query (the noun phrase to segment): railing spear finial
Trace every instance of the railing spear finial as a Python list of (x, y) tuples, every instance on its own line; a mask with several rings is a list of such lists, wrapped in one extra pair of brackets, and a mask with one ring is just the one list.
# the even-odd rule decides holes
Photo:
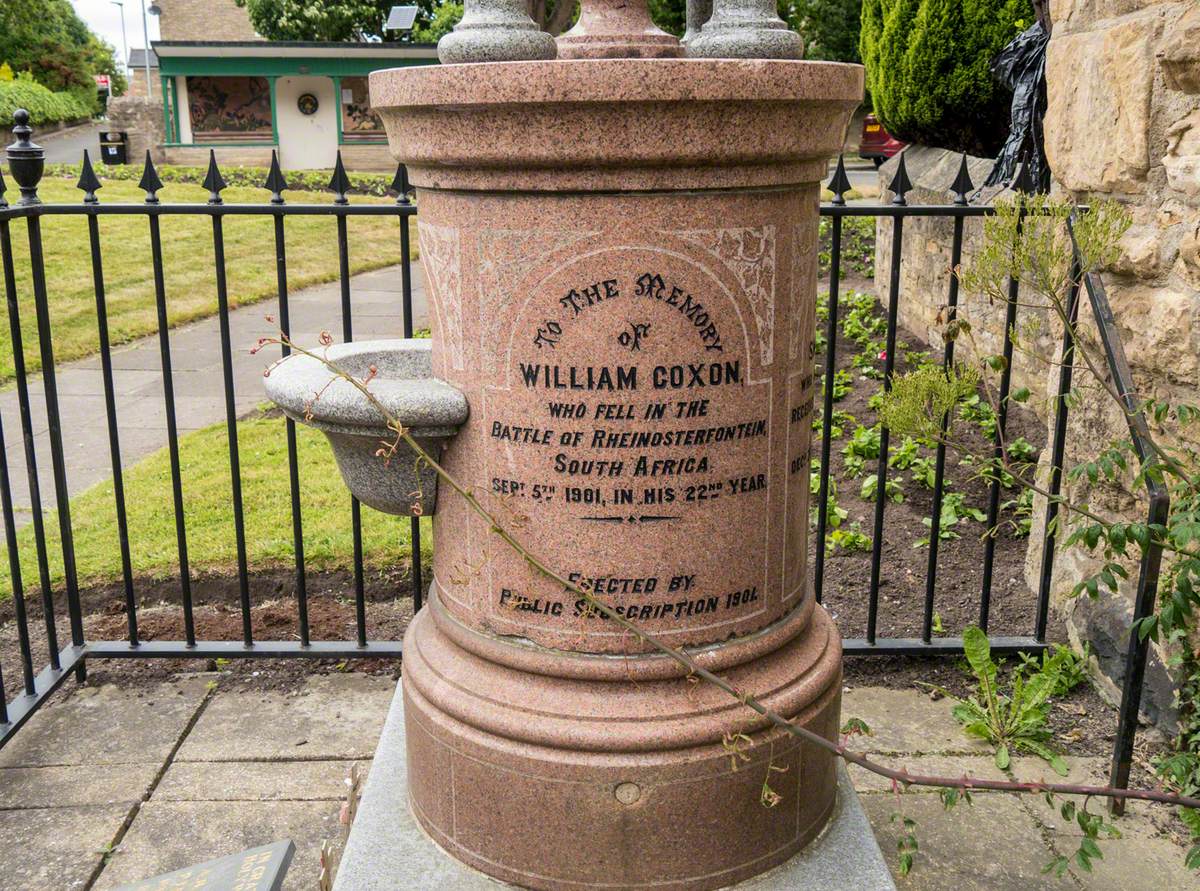
[(279, 162), (277, 151), (273, 150), (271, 164), (268, 176), (263, 186), (272, 193), (270, 201), (274, 205), (282, 205), (286, 203), (282, 193), (290, 187), (282, 173)]
[(967, 195), (975, 188), (970, 176), (967, 157), (966, 153), (962, 153), (960, 164), (956, 178), (949, 188), (954, 195), (954, 205), (964, 206), (969, 203)]
[(224, 203), (220, 193), (227, 185), (219, 170), (215, 155), (215, 150), (210, 149), (210, 158), (206, 177), (201, 185), (209, 191), (210, 195), (207, 203), (211, 205), (220, 205)]
[(406, 165), (402, 163), (397, 166), (396, 173), (388, 191), (396, 196), (396, 203), (399, 205), (407, 205), (411, 203), (411, 184), (409, 183)]
[(146, 193), (145, 204), (156, 205), (160, 203), (157, 192), (163, 188), (163, 184), (157, 173), (156, 169), (153, 163), (151, 153), (148, 148), (145, 159), (143, 174), (137, 186)]
[(906, 195), (913, 187), (906, 170), (905, 153), (901, 152), (899, 156), (899, 163), (895, 174), (887, 189), (893, 193), (892, 204), (898, 206), (907, 206)]
[(80, 176), (76, 188), (84, 192), (84, 203), (91, 205), (100, 204), (96, 192), (103, 187), (93, 168), (88, 150), (84, 149)]
[(349, 204), (348, 194), (351, 184), (347, 175), (340, 150), (336, 154), (335, 167), (327, 188), (335, 194), (334, 203), (338, 205), (345, 205)]
[(826, 187), (833, 193), (832, 205), (845, 206), (844, 194), (852, 188), (844, 166), (844, 155), (839, 154), (838, 161), (835, 171)]

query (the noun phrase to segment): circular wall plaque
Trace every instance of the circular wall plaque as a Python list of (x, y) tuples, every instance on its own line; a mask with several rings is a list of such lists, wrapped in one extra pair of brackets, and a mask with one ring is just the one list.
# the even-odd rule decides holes
[(310, 116), (316, 113), (319, 107), (319, 102), (316, 96), (311, 93), (303, 93), (298, 97), (297, 104), (298, 110), (306, 116)]

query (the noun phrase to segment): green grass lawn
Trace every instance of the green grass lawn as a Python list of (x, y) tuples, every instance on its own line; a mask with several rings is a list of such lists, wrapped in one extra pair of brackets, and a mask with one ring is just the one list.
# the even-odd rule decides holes
[[(285, 425), (281, 418), (251, 418), (238, 424), (249, 565), (252, 570), (294, 565)], [(180, 437), (180, 448), (190, 565), (194, 574), (235, 571), (236, 557), (226, 431), (223, 423)], [(298, 425), (298, 459), (301, 476), (306, 566), (314, 570), (352, 568), (352, 539), (349, 496), (323, 434)], [(126, 470), (124, 477), (133, 569), (138, 576), (169, 577), (179, 573), (168, 453), (163, 449)], [(95, 485), (71, 500), (77, 568), (83, 587), (120, 579), (121, 571), (112, 480)], [(409, 518), (384, 515), (362, 507), (365, 560), (374, 567), (408, 562), (410, 552)], [(35, 541), (31, 524), (17, 534), (25, 588), (31, 592), (38, 584)], [(46, 522), (52, 578), (57, 586), (64, 578), (57, 521), (51, 513)], [(0, 564), (0, 590), (6, 598), (12, 589), (7, 558)], [(432, 534), (426, 529), (421, 539), (428, 557)]]
[[(56, 363), (79, 358), (98, 351), (96, 312), (87, 224), (83, 216), (42, 217), (47, 284)], [(148, 220), (142, 215), (100, 217), (100, 229), (111, 343), (119, 344), (157, 331)], [(217, 313), (211, 218), (199, 215), (161, 217), (169, 323), (174, 325)], [(227, 216), (223, 222), (230, 306), (246, 305), (275, 296), (276, 274), (272, 218)], [(287, 217), (286, 240), (290, 290), (337, 278), (338, 255), (334, 217)], [(391, 217), (361, 217), (348, 220), (351, 270), (357, 273), (400, 262), (399, 222)], [(26, 365), (30, 371), (40, 368), (26, 226), (20, 219), (11, 224)], [(45, 203), (80, 203), (82, 196), (70, 179), (46, 178), (39, 190)], [(107, 180), (98, 195), (103, 203), (142, 203), (145, 194), (133, 183)], [(199, 186), (169, 183), (159, 194), (164, 203), (204, 203), (209, 193)], [(14, 378), (8, 317), (0, 321), (0, 385)], [(265, 202), (270, 196), (264, 189), (231, 187), (222, 193), (227, 204)], [(326, 193), (304, 193), (292, 203), (330, 203), (333, 196)], [(392, 199), (354, 197), (354, 203), (389, 203)]]

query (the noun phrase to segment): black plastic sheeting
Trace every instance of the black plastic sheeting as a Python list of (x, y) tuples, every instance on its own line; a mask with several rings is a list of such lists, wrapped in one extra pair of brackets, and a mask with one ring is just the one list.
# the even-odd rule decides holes
[[(1013, 92), (1009, 135), (984, 186), (1004, 185), (1028, 191), (1047, 192), (1050, 186), (1050, 171), (1045, 154), (1043, 120), (1047, 106), (1046, 81), (1046, 51), (1050, 37), (1041, 22), (1036, 22), (999, 51), (990, 68), (994, 77)], [(1021, 183), (1014, 183), (1019, 175)]]

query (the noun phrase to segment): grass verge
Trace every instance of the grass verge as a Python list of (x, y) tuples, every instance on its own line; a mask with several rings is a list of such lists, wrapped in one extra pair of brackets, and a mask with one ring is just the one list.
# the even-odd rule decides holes
[[(238, 433), (249, 567), (254, 570), (293, 565), (293, 544), (285, 424), (281, 418), (255, 417), (239, 422)], [(223, 423), (180, 437), (180, 451), (189, 557), (193, 575), (236, 571), (236, 554), (226, 431)], [(316, 571), (353, 568), (349, 496), (323, 434), (299, 425), (297, 431), (306, 566)], [(171, 577), (179, 572), (168, 452), (164, 448), (127, 469), (124, 475), (133, 571), (139, 577)], [(82, 587), (102, 585), (122, 578), (112, 480), (106, 480), (71, 499), (77, 569)], [(411, 553), (409, 518), (384, 515), (362, 506), (365, 562), (374, 567), (407, 562)], [(18, 545), (25, 588), (31, 592), (38, 584), (36, 549), (32, 525), (18, 531)], [(51, 576), (56, 586), (63, 581), (63, 561), (56, 517), (50, 513), (46, 523)], [(7, 559), (0, 565), (0, 589), (7, 598), (12, 588)], [(421, 540), (428, 558), (432, 535), (426, 529)]]
[[(45, 216), (42, 221), (47, 286), (56, 363), (79, 358), (98, 352), (98, 332), (87, 222), (84, 216)], [(100, 229), (110, 335), (113, 345), (153, 334), (157, 329), (148, 221), (141, 215), (100, 217)], [(217, 313), (215, 264), (209, 216), (162, 216), (164, 266), (169, 322), (173, 326)], [(277, 295), (273, 221), (266, 216), (227, 216), (223, 222), (230, 307), (248, 305)], [(338, 255), (335, 218), (290, 216), (286, 222), (286, 245), (290, 288), (294, 290), (338, 278)], [(351, 271), (356, 274), (400, 262), (399, 223), (392, 217), (363, 217), (348, 219)], [(16, 278), (26, 365), (31, 372), (41, 367), (25, 224), (16, 220), (12, 225)], [(71, 179), (43, 179), (39, 193), (46, 204), (78, 204), (82, 197)], [(107, 181), (99, 195), (104, 203), (142, 203), (145, 194), (131, 182)], [(159, 195), (165, 203), (205, 203), (208, 193), (200, 186), (168, 183)], [(12, 345), (6, 307), (0, 326), (0, 385), (14, 380)], [(262, 203), (269, 197), (262, 189), (231, 187), (222, 193), (227, 203)], [(330, 203), (333, 195), (308, 192), (303, 203)], [(355, 203), (388, 203), (392, 200), (361, 197)]]

